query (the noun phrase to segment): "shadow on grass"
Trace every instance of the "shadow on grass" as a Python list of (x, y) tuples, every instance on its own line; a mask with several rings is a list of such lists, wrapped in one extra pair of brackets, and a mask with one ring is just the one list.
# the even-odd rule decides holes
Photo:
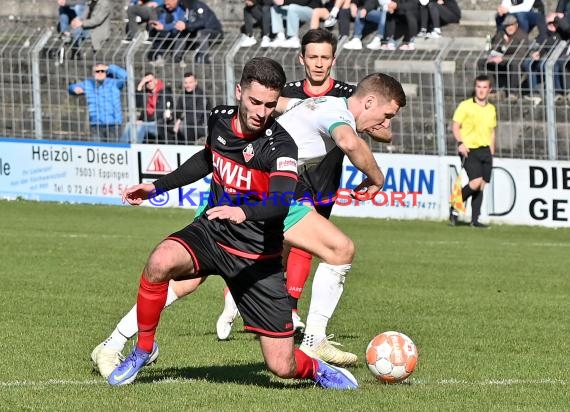
[(222, 366), (218, 365), (191, 367), (177, 367), (161, 368), (157, 366), (147, 369), (135, 379), (137, 383), (151, 383), (162, 380), (175, 380), (179, 379), (190, 380), (204, 380), (214, 383), (232, 383), (244, 385), (249, 385), (280, 389), (305, 388), (313, 387), (314, 383), (310, 381), (291, 381), (286, 383), (272, 378), (264, 363), (254, 363), (235, 365), (226, 365)]

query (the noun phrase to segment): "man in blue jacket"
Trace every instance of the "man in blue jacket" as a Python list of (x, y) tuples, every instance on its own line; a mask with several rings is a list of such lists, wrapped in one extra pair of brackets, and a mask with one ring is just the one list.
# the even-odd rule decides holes
[(92, 137), (95, 141), (113, 142), (117, 142), (119, 137), (123, 120), (121, 101), (121, 90), (125, 85), (127, 77), (127, 72), (122, 68), (113, 64), (109, 65), (101, 63), (96, 63), (93, 68), (94, 77), (70, 85), (68, 91), (72, 96), (85, 95), (88, 107), (89, 115), (89, 120)]

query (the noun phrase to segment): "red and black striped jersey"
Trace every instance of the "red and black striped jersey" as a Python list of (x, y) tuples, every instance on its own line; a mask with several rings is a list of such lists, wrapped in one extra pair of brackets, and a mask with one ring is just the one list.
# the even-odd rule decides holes
[[(297, 146), (287, 131), (272, 118), (264, 131), (254, 136), (239, 134), (236, 128), (238, 107), (234, 106), (218, 106), (212, 110), (208, 123), (208, 135), (205, 150), (211, 152), (212, 179), (207, 210), (215, 206), (226, 205), (242, 207), (246, 215), (246, 220), (240, 224), (233, 224), (226, 220), (210, 220), (211, 233), (221, 247), (234, 254), (249, 258), (263, 258), (281, 253), (283, 240), (283, 222), (297, 182)], [(205, 212), (200, 218), (207, 219)]]
[[(340, 148), (336, 146), (328, 152), (326, 156), (317, 163), (313, 161), (308, 162), (299, 177), (299, 183), (295, 196), (296, 198), (307, 197), (308, 192), (316, 199), (322, 199), (335, 198), (336, 192), (339, 188), (341, 179), (344, 154)], [(290, 98), (297, 98), (304, 99), (314, 97), (328, 96), (349, 98), (357, 87), (332, 78), (329, 78), (329, 87), (323, 92), (319, 94), (313, 94), (308, 89), (307, 80), (302, 80), (291, 82), (286, 84), (282, 92), (282, 96)], [(304, 146), (302, 140), (297, 142), (300, 148)]]
[(329, 80), (329, 87), (323, 92), (318, 94), (314, 94), (309, 91), (307, 80), (302, 80), (286, 83), (282, 91), (281, 96), (289, 98), (297, 98), (304, 99), (312, 97), (330, 96), (337, 97), (345, 97), (347, 98), (351, 96), (356, 88), (357, 87), (338, 80), (336, 80), (331, 77)]

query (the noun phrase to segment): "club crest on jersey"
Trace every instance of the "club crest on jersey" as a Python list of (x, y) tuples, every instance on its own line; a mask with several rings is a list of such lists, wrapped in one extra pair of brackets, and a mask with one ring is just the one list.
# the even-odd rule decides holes
[(253, 158), (255, 154), (254, 152), (253, 145), (250, 143), (244, 148), (243, 153), (244, 158), (246, 162), (248, 162)]

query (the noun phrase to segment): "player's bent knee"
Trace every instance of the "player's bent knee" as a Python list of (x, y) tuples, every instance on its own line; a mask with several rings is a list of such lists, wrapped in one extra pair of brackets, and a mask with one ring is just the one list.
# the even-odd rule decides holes
[(170, 263), (165, 259), (159, 256), (152, 255), (149, 259), (145, 268), (145, 273), (146, 277), (151, 283), (163, 282), (171, 279), (169, 275), (170, 271)]
[(170, 248), (167, 246), (159, 246), (153, 251), (148, 260), (145, 269), (145, 273), (148, 280), (152, 282), (163, 282), (171, 279), (170, 273), (171, 274), (175, 260)]
[(341, 237), (343, 238), (338, 239), (335, 243), (333, 254), (334, 254), (334, 264), (342, 264), (351, 263), (354, 257), (355, 251), (355, 246), (353, 241), (346, 236)]

